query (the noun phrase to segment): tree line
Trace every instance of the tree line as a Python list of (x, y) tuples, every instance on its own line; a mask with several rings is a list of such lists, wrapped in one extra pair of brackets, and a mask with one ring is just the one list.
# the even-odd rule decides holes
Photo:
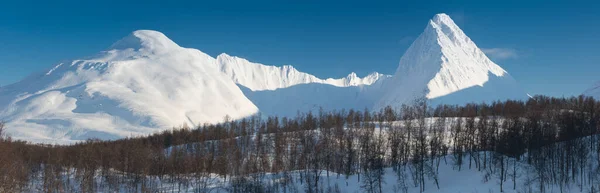
[[(161, 182), (173, 183), (173, 189), (182, 191), (191, 188), (198, 192), (211, 191), (210, 181), (216, 176), (231, 185), (220, 187), (229, 192), (336, 192), (340, 189), (323, 185), (321, 176), (344, 178), (356, 175), (363, 192), (383, 192), (382, 184), (393, 183), (398, 192), (405, 192), (413, 186), (421, 191), (440, 188), (439, 168), (441, 164), (452, 164), (455, 170), (477, 170), (485, 173), (486, 180), (498, 179), (498, 191), (519, 188), (518, 179), (527, 179), (531, 192), (544, 192), (550, 187), (559, 187), (561, 191), (574, 186), (583, 191), (596, 192), (600, 181), (600, 165), (598, 136), (600, 116), (600, 102), (588, 97), (557, 98), (537, 96), (525, 101), (500, 101), (489, 104), (445, 105), (430, 106), (426, 100), (418, 100), (412, 105), (405, 105), (399, 109), (386, 108), (379, 111), (357, 110), (324, 111), (300, 113), (295, 117), (263, 117), (259, 115), (239, 120), (225, 119), (222, 124), (204, 125), (194, 128), (177, 128), (146, 136), (109, 141), (89, 140), (71, 145), (32, 144), (3, 135), (4, 125), (0, 123), (0, 192), (95, 192), (99, 191), (158, 192)], [(393, 170), (398, 180), (391, 182), (384, 181), (385, 168)], [(275, 172), (281, 179), (274, 183), (265, 183), (262, 179)], [(528, 177), (522, 176), (520, 164), (527, 164)], [(435, 186), (428, 185), (427, 181), (433, 181)], [(298, 184), (305, 188), (298, 191)]]

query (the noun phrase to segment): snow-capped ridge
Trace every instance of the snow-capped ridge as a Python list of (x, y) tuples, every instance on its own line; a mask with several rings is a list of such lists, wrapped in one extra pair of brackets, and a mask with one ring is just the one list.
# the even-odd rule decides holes
[(432, 19), (432, 20), (437, 21), (449, 21), (453, 22), (453, 21), (450, 17), (450, 16), (445, 13), (437, 13), (439, 14), (435, 14), (433, 18)]
[(328, 78), (323, 81), (327, 84), (335, 85), (340, 87), (359, 86), (366, 86), (371, 85), (380, 80), (386, 79), (392, 77), (391, 75), (387, 75), (381, 74), (377, 72), (373, 72), (362, 78), (359, 77), (355, 72), (351, 72), (350, 74), (343, 78), (336, 79), (334, 78)]
[(389, 76), (374, 72), (363, 78), (358, 77), (356, 73), (353, 72), (342, 78), (332, 78), (322, 79), (310, 74), (298, 70), (291, 65), (275, 66), (266, 65), (258, 63), (254, 63), (242, 58), (222, 53), (216, 59), (220, 70), (228, 76), (235, 82), (254, 91), (269, 90), (275, 90), (301, 84), (307, 84), (314, 83), (327, 84), (339, 87), (341, 87), (368, 85), (372, 84), (381, 78), (385, 78)]

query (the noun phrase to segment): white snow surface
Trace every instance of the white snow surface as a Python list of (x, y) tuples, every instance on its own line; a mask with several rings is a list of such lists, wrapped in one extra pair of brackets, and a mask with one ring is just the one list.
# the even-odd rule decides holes
[(370, 85), (340, 87), (328, 84), (315, 83), (307, 84), (301, 84), (285, 88), (274, 90), (253, 91), (241, 86), (244, 93), (254, 104), (258, 106), (261, 112), (265, 115), (273, 116), (273, 115), (289, 117), (293, 117), (300, 113), (306, 113), (310, 112), (317, 113), (321, 108), (325, 111), (338, 111), (344, 109), (355, 109), (357, 110), (372, 109), (374, 104), (385, 91), (382, 86), (389, 78), (382, 78)]
[[(526, 93), (520, 89), (513, 78), (503, 69), (488, 58), (475, 44), (453, 21), (448, 15), (442, 13), (436, 15), (429, 22), (423, 33), (415, 40), (402, 57), (395, 74), (387, 86), (388, 90), (377, 104), (377, 108), (382, 108), (386, 106), (398, 107), (403, 104), (408, 103), (417, 98), (437, 99), (447, 103), (463, 104), (470, 102), (481, 102), (487, 100), (505, 99), (509, 98), (516, 99), (526, 98)], [(453, 100), (442, 100), (444, 96), (454, 95), (466, 89), (476, 90), (460, 96), (451, 97)], [(492, 80), (494, 81), (493, 86), (488, 86)], [(478, 95), (485, 95), (479, 99)], [(493, 87), (483, 89), (485, 87)]]
[(193, 126), (202, 123), (214, 123), (222, 121), (227, 115), (234, 119), (249, 116), (258, 112), (258, 108), (246, 97), (233, 81), (218, 70), (215, 59), (195, 49), (182, 48), (158, 31), (139, 30), (112, 45), (108, 50), (88, 59), (59, 64), (47, 72), (32, 76), (18, 83), (1, 88), (0, 93), (0, 117), (7, 122), (8, 131), (14, 138), (37, 142), (62, 143), (69, 143), (90, 138), (113, 139), (150, 133), (183, 125)]
[[(462, 162), (460, 171), (453, 155), (442, 156), (438, 169), (436, 167), (439, 189), (431, 176), (425, 176), (425, 190), (421, 191), (419, 187), (412, 177), (412, 163), (408, 163), (406, 166), (400, 167), (399, 173), (391, 168), (384, 168), (381, 187), (382, 192), (431, 193), (501, 193), (499, 172), (497, 166), (488, 166), (488, 169), (479, 171), (475, 166), (469, 167), (469, 161)], [(326, 170), (314, 170), (310, 172), (299, 170), (285, 173), (268, 173), (257, 175), (256, 182), (261, 186), (268, 189), (278, 188), (277, 192), (307, 192), (307, 186), (312, 186), (307, 183), (307, 173), (310, 177), (319, 176), (319, 188), (327, 192), (331, 190), (338, 190), (345, 193), (355, 193), (368, 192), (365, 188), (365, 174), (355, 174), (347, 176)], [(223, 177), (217, 174), (202, 174), (203, 178), (194, 178), (190, 175), (181, 175), (177, 176), (183, 183), (177, 184), (178, 179), (172, 176), (152, 176), (146, 177), (147, 181), (151, 182), (149, 188), (157, 192), (176, 192), (180, 193), (209, 192), (220, 192), (227, 193), (232, 192), (232, 176)], [(524, 161), (516, 161), (512, 158), (500, 155), (504, 157), (507, 170), (507, 174), (502, 185), (503, 192), (510, 193), (539, 192), (539, 181), (533, 166), (528, 164)], [(600, 185), (586, 181), (582, 182), (577, 178), (577, 183), (573, 183), (569, 186), (549, 185), (544, 186), (544, 193), (594, 192)], [(26, 192), (43, 192), (43, 178), (35, 176), (32, 183), (27, 183)], [(70, 180), (68, 184), (72, 184), (74, 190), (79, 190), (78, 181), (73, 171), (69, 176), (66, 172), (62, 174), (62, 180)], [(118, 183), (118, 192), (124, 193), (133, 191), (129, 184)], [(105, 181), (99, 174), (93, 178), (98, 183)], [(479, 152), (480, 155), (487, 154), (488, 158), (492, 156), (493, 152)], [(110, 192), (103, 186), (96, 191), (101, 192)], [(511, 168), (515, 163), (517, 171), (513, 174)], [(120, 173), (112, 173), (109, 175), (124, 175)], [(598, 158), (595, 153), (590, 158)], [(494, 168), (494, 173), (490, 173), (490, 168)], [(467, 154), (462, 158), (468, 160)], [(513, 182), (512, 175), (516, 176)], [(591, 167), (597, 168), (596, 164)]]
[(385, 75), (374, 72), (362, 78), (358, 77), (356, 73), (353, 72), (345, 77), (337, 79), (332, 78), (322, 79), (310, 74), (299, 71), (290, 65), (285, 65), (280, 67), (251, 62), (243, 58), (228, 55), (224, 53), (217, 56), (217, 62), (221, 71), (231, 78), (236, 83), (254, 91), (273, 90), (290, 87), (295, 85), (315, 83), (326, 84), (341, 87), (368, 85), (372, 84), (381, 78), (391, 77), (389, 75)]

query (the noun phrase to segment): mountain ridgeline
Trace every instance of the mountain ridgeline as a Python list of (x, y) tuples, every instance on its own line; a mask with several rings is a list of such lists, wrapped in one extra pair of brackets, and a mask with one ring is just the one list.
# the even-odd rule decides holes
[(58, 64), (42, 73), (32, 75), (17, 83), (0, 88), (0, 119), (6, 121), (7, 131), (13, 138), (35, 142), (67, 144), (92, 138), (111, 140), (154, 133), (174, 127), (194, 127), (222, 122), (224, 118), (239, 119), (260, 113), (265, 116), (294, 116), (298, 113), (350, 109), (370, 109), (376, 111), (389, 106), (395, 109), (422, 99), (428, 100), (432, 104), (465, 104), (510, 99), (527, 99), (527, 95), (507, 72), (489, 59), (446, 14), (437, 14), (429, 21), (423, 33), (419, 36), (402, 57), (394, 75), (386, 75), (375, 72), (361, 78), (354, 73), (342, 78), (320, 78), (298, 70), (291, 66), (276, 67), (251, 62), (243, 58), (222, 54), (214, 58), (196, 49), (181, 47), (160, 32), (148, 30), (136, 31), (94, 56)]

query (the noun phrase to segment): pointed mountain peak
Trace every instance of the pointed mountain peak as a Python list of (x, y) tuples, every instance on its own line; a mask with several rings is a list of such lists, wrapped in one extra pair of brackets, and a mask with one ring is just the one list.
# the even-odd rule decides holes
[[(388, 92), (383, 96), (378, 105), (379, 109), (388, 105), (397, 107), (404, 103), (409, 103), (417, 98), (448, 100), (448, 97), (457, 96), (457, 92), (465, 90), (485, 90), (485, 92), (495, 93), (495, 97), (502, 96), (507, 93), (517, 96), (525, 96), (524, 92), (516, 85), (514, 80), (508, 75), (506, 71), (489, 59), (465, 33), (460, 29), (448, 15), (441, 13), (430, 19), (423, 33), (414, 41), (401, 58), (395, 75), (389, 84)], [(475, 102), (459, 97), (454, 102)], [(484, 87), (486, 84), (486, 89), (476, 89)], [(443, 97), (447, 99), (439, 99)]]
[(216, 58), (216, 60), (220, 63), (224, 65), (235, 63), (241, 63), (245, 64), (250, 63), (249, 61), (243, 58), (235, 56), (230, 55), (226, 53), (220, 53)]
[(215, 58), (225, 58), (234, 57), (232, 56), (231, 56), (226, 53), (222, 53), (220, 54)]
[(227, 60), (228, 61), (235, 59), (237, 57), (231, 56), (225, 53), (222, 53), (218, 55), (215, 59), (220, 62), (224, 64), (227, 64)]
[(437, 24), (446, 23), (450, 24), (454, 24), (454, 22), (451, 18), (451, 17), (444, 13), (437, 13), (431, 20)]
[(358, 78), (357, 74), (354, 72), (350, 72), (352, 73), (348, 74), (346, 78), (350, 80)]
[(384, 75), (377, 72), (373, 72), (369, 74), (365, 77), (372, 77), (387, 76), (392, 76), (390, 75)]
[(157, 31), (149, 30), (137, 30), (113, 44), (109, 49), (110, 50), (116, 49), (119, 50), (131, 49), (138, 50), (147, 50), (155, 52), (160, 51), (169, 50), (179, 48), (179, 46), (174, 42), (162, 33)]
[[(435, 15), (430, 21), (424, 32), (429, 39), (437, 39), (439, 43), (445, 42), (460, 46), (463, 46), (463, 43), (466, 46), (471, 47), (472, 42), (454, 21), (447, 15), (443, 13)], [(433, 36), (435, 37), (428, 37)]]
[(382, 78), (388, 78), (393, 76), (391, 75), (382, 74), (377, 72), (373, 72), (369, 74), (362, 79), (374, 79), (374, 80)]

